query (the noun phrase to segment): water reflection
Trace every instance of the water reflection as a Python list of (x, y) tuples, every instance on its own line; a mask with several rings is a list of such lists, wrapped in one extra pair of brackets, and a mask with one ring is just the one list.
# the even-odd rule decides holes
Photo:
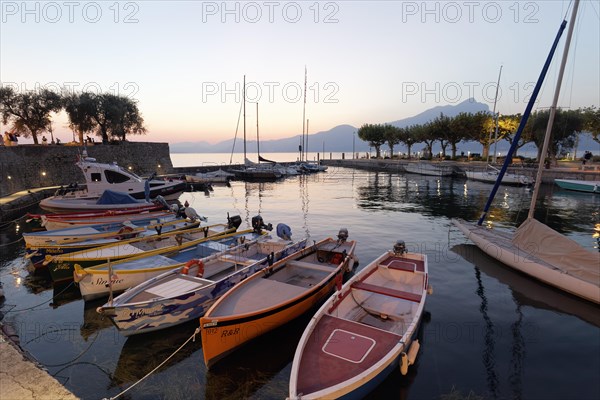
[(372, 392), (367, 395), (363, 400), (395, 399), (406, 400), (411, 398), (410, 391), (412, 385), (419, 375), (419, 367), (424, 354), (427, 350), (428, 344), (425, 340), (424, 332), (427, 330), (427, 326), (431, 320), (431, 313), (425, 310), (417, 334), (417, 338), (421, 345), (415, 364), (410, 366), (406, 375), (401, 375), (399, 367), (394, 369), (390, 375)]
[(525, 358), (525, 341), (522, 333), (524, 316), (520, 305), (517, 301), (515, 313), (518, 317), (511, 326), (512, 338), (512, 344), (510, 364), (510, 370), (509, 381), (513, 394), (512, 399), (518, 399), (522, 398), (522, 393), (523, 361)]
[(289, 370), (297, 344), (310, 317), (309, 313), (273, 331), (256, 339), (252, 343), (237, 350), (231, 354), (224, 360), (206, 373), (206, 399), (211, 400), (232, 399), (245, 399), (254, 397), (267, 398), (284, 398), (288, 391), (287, 382), (285, 387), (268, 385), (275, 375), (282, 374), (289, 377)]
[(475, 265), (475, 275), (477, 283), (477, 288), (476, 293), (481, 300), (479, 309), (484, 321), (484, 349), (482, 353), (482, 360), (486, 371), (486, 375), (488, 390), (493, 399), (498, 398), (498, 388), (499, 380), (496, 372), (495, 357), (495, 338), (494, 325), (488, 314), (488, 302), (485, 294), (485, 290), (481, 278), (481, 273), (478, 267)]
[[(186, 342), (198, 326), (198, 321), (191, 321), (179, 326), (165, 330), (141, 335), (131, 336), (124, 342), (114, 371), (111, 377), (110, 388), (118, 387), (123, 388), (138, 381), (172, 355), (177, 348)], [(157, 372), (162, 372), (182, 362), (190, 357), (201, 348), (200, 336), (197, 336), (195, 341), (190, 341), (167, 361)], [(147, 393), (153, 393), (144, 381), (143, 390)], [(154, 393), (165, 393), (164, 387), (158, 387)], [(186, 384), (184, 380), (180, 380), (181, 384)], [(197, 371), (197, 366), (193, 368)]]
[(113, 327), (113, 324), (109, 321), (111, 320), (96, 311), (97, 307), (101, 306), (106, 302), (103, 300), (99, 300), (97, 301), (87, 302), (84, 304), (83, 321), (80, 327), (80, 336), (86, 341), (98, 334), (101, 331)]
[(304, 232), (306, 237), (310, 237), (310, 232), (308, 220), (309, 206), (308, 183), (308, 175), (298, 175), (299, 188), (302, 214), (302, 228)]
[(75, 283), (71, 281), (72, 282), (64, 282), (56, 284), (57, 283), (52, 284), (53, 296), (51, 301), (49, 305), (54, 308), (82, 299), (80, 291), (78, 287)]
[(477, 246), (470, 244), (460, 244), (452, 247), (451, 251), (458, 254), (471, 263), (488, 276), (508, 286), (516, 303), (520, 306), (529, 306), (539, 309), (544, 309), (574, 316), (597, 327), (600, 327), (600, 313), (598, 307), (590, 303), (557, 290), (512, 270), (480, 250)]
[(376, 172), (364, 184), (358, 185), (356, 199), (358, 207), (365, 209), (419, 213), (429, 216), (445, 216), (453, 218), (458, 217), (465, 219), (473, 219), (477, 217), (480, 211), (469, 202), (456, 194), (462, 187), (462, 182), (452, 178), (442, 179), (435, 177), (408, 175), (396, 175), (388, 173)]

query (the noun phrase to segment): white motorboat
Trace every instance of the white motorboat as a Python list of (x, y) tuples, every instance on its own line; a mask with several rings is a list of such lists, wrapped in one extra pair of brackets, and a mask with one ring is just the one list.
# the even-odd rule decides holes
[[(499, 174), (499, 170), (493, 166), (489, 165), (487, 169), (482, 171), (465, 171), (467, 179), (491, 183), (495, 183), (497, 179)], [(524, 174), (514, 173), (505, 173), (502, 178), (501, 184), (524, 186), (533, 184), (533, 179), (529, 176)]]
[[(49, 211), (95, 210), (129, 208), (143, 205), (147, 206), (151, 198), (155, 198), (160, 195), (167, 200), (176, 200), (186, 187), (185, 181), (165, 181), (151, 178), (145, 179), (140, 177), (134, 173), (121, 167), (115, 162), (110, 164), (97, 162), (94, 158), (88, 157), (85, 150), (76, 164), (83, 173), (85, 180), (85, 185), (73, 184), (58, 189), (55, 195), (40, 202), (40, 207)], [(112, 202), (112, 204), (97, 204), (101, 197), (107, 190), (128, 195), (135, 200), (128, 199), (122, 203)]]
[(453, 173), (453, 168), (448, 165), (442, 165), (438, 163), (428, 163), (420, 162), (414, 163), (410, 162), (404, 166), (405, 171), (411, 173), (423, 175), (434, 176), (451, 176)]

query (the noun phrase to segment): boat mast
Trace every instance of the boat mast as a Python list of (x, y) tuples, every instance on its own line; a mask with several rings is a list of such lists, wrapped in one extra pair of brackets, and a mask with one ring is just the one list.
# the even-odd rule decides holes
[(527, 105), (519, 126), (505, 160), (496, 180), (486, 204), (477, 224), (481, 226), (486, 217), (504, 175), (512, 159), (512, 155), (517, 144), (524, 129), (532, 109), (538, 95), (552, 59), (558, 45), (558, 43), (567, 24), (566, 20), (563, 20), (551, 48), (534, 89)]
[[(493, 112), (495, 117), (495, 127), (494, 146), (493, 163), (496, 164), (497, 160), (497, 152), (496, 152), (498, 136), (498, 114), (496, 114), (496, 107), (499, 89), (500, 80), (502, 69), (503, 66), (501, 65), (497, 83), (495, 97)], [(488, 152), (488, 161), (489, 159), (489, 150)]]
[(305, 123), (305, 119), (306, 97), (307, 75), (307, 69), (305, 65), (305, 73), (304, 88), (304, 92), (303, 113), (303, 124), (301, 141), (300, 148), (300, 161), (302, 162), (304, 159), (304, 151), (305, 153), (306, 149), (304, 146)]
[(308, 137), (309, 123), (309, 119), (306, 119), (306, 138), (305, 155), (306, 161), (308, 161), (308, 154), (307, 156), (308, 148)]
[(554, 94), (553, 102), (550, 108), (549, 118), (542, 149), (538, 163), (538, 169), (534, 184), (534, 188), (528, 215), (528, 219), (533, 218), (537, 199), (542, 179), (542, 175), (544, 167), (544, 161), (547, 156), (548, 148), (554, 120), (563, 77), (573, 32), (574, 26), (579, 4), (579, 0), (575, 0), (571, 18), (571, 22), (567, 34), (564, 50)]
[(244, 74), (243, 81), (243, 123), (244, 143), (244, 165), (246, 162), (246, 106), (245, 85), (245, 76)]
[(260, 151), (259, 142), (260, 144), (259, 137), (259, 127), (258, 112), (258, 108), (259, 104), (257, 101), (256, 106), (256, 124), (257, 142), (257, 147), (258, 163), (260, 164)]

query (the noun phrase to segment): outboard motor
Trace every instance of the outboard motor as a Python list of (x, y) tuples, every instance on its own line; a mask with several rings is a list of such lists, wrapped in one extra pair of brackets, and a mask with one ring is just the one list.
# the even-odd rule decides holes
[(395, 255), (397, 255), (401, 256), (405, 253), (407, 252), (406, 246), (404, 241), (400, 240), (398, 240), (395, 244), (393, 248), (393, 251)]
[(338, 233), (338, 240), (343, 243), (344, 242), (348, 239), (349, 234), (347, 229), (345, 228), (341, 228)]
[(178, 207), (176, 213), (176, 217), (179, 219), (186, 218), (185, 208), (183, 207)]
[(196, 212), (194, 208), (190, 207), (186, 207), (184, 210), (186, 218), (188, 218), (192, 221), (200, 220), (201, 221), (206, 222), (207, 218), (203, 216), (201, 216)]
[(155, 203), (156, 202), (160, 204), (167, 209), (171, 209), (171, 208), (162, 195), (157, 195), (155, 199)]
[(237, 215), (231, 217), (230, 218), (228, 214), (227, 221), (228, 227), (229, 229), (234, 228), (237, 230), (241, 224), (242, 222), (241, 216)]
[(276, 227), (276, 232), (277, 236), (284, 240), (291, 240), (292, 232), (291, 233), (291, 228), (285, 224), (281, 223), (279, 223)]
[(258, 215), (253, 217), (251, 221), (252, 227), (256, 233), (261, 233), (261, 229), (265, 229), (269, 231), (273, 230), (272, 229), (272, 225), (271, 224), (265, 225), (263, 219), (260, 215)]

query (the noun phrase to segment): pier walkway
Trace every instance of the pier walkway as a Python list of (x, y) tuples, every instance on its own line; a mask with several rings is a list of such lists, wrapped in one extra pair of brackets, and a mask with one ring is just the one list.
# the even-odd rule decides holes
[(5, 400), (26, 400), (30, 399), (41, 400), (75, 400), (78, 398), (70, 392), (64, 387), (36, 362), (29, 358), (26, 353), (21, 350), (21, 348), (10, 339), (3, 329), (0, 329), (0, 399)]
[(41, 200), (53, 194), (60, 186), (49, 186), (51, 187), (38, 188), (20, 191), (6, 196), (0, 197), (0, 223), (10, 221), (21, 217), (26, 214), (27, 211), (37, 206)]

